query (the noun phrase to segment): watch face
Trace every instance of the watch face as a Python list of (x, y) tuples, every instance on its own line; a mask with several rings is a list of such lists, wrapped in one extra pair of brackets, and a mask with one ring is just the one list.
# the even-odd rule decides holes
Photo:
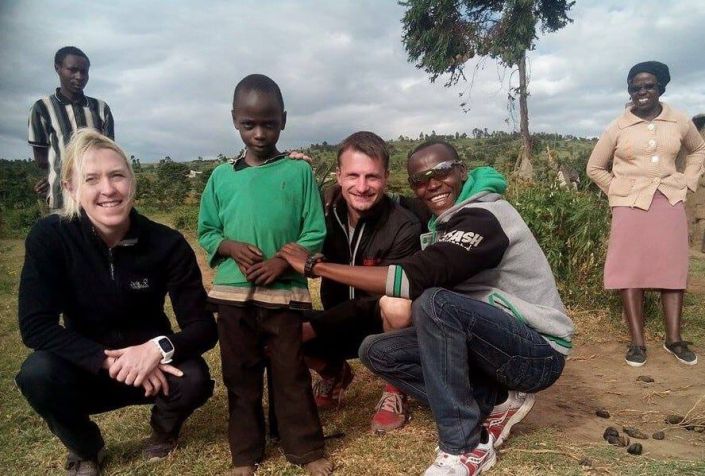
[(174, 349), (169, 339), (165, 338), (163, 338), (158, 341), (158, 343), (163, 352), (166, 353), (172, 352)]

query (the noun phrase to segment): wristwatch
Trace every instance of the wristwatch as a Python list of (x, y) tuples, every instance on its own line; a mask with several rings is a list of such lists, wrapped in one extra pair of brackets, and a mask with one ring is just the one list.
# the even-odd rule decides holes
[(162, 359), (159, 364), (167, 364), (171, 363), (174, 352), (174, 347), (170, 339), (165, 336), (159, 336), (152, 339), (151, 340), (156, 346), (162, 355)]
[(316, 254), (309, 255), (305, 263), (304, 270), (304, 276), (308, 278), (314, 278), (318, 277), (313, 272), (313, 267), (317, 264), (326, 260), (325, 256), (321, 253), (314, 253)]

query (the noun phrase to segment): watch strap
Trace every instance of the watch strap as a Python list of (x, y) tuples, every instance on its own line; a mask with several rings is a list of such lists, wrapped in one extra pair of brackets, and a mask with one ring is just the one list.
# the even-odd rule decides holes
[(314, 278), (318, 277), (313, 272), (313, 267), (317, 264), (326, 260), (325, 256), (321, 253), (316, 253), (308, 256), (304, 266), (304, 276), (308, 278)]

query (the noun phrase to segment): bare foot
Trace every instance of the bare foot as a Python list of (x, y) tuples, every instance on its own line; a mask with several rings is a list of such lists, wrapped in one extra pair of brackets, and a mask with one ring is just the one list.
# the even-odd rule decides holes
[(333, 474), (333, 465), (327, 458), (321, 458), (312, 462), (305, 464), (304, 467), (308, 472), (312, 476), (328, 476)]
[(230, 476), (254, 476), (255, 474), (256, 467), (254, 466), (237, 466), (239, 467), (234, 467), (230, 474)]

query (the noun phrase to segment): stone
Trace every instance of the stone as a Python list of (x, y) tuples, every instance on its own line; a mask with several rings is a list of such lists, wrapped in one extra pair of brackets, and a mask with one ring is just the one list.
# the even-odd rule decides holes
[(657, 431), (652, 434), (652, 438), (656, 440), (663, 440), (665, 437), (665, 433), (662, 431)]
[(653, 383), (654, 381), (655, 380), (651, 377), (647, 375), (640, 375), (642, 376), (638, 376), (636, 380), (639, 381), (647, 383)]
[(633, 438), (642, 439), (648, 439), (649, 437), (641, 431), (638, 429), (634, 427), (623, 427), (623, 431), (629, 436)]
[(595, 412), (596, 416), (600, 417), (601, 418), (610, 418), (611, 415), (610, 414), (606, 409), (602, 408), (600, 408)]
[(641, 455), (643, 451), (643, 446), (639, 443), (633, 443), (627, 448), (627, 452), (630, 454), (635, 455)]
[(617, 429), (611, 426), (610, 426), (605, 429), (605, 430), (603, 434), (603, 439), (608, 440), (609, 436), (615, 437), (619, 437), (619, 433)]

